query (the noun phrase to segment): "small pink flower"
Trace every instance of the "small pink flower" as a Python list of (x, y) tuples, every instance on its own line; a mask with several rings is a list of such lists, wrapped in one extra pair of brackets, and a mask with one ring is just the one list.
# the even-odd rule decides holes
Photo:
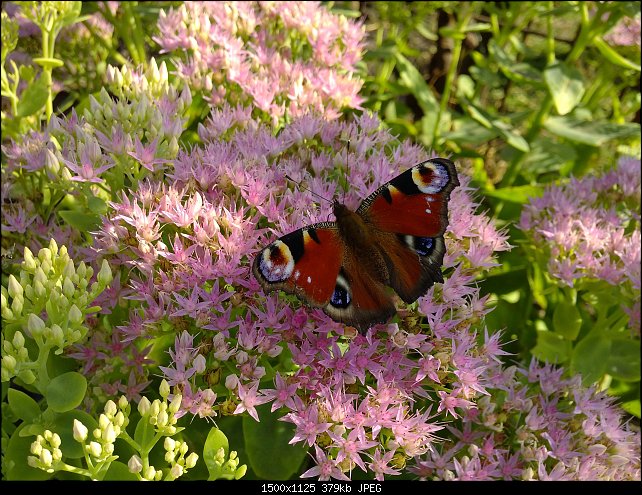
[(269, 398), (263, 395), (258, 395), (258, 389), (259, 383), (257, 380), (251, 388), (247, 388), (239, 383), (238, 390), (238, 396), (241, 402), (237, 406), (233, 414), (240, 414), (243, 412), (247, 411), (251, 417), (257, 421), (260, 421), (255, 407), (269, 401)]

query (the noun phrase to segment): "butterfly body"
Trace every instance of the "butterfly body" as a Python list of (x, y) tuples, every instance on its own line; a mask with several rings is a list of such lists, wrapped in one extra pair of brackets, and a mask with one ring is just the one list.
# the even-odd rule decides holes
[(259, 252), (253, 264), (253, 274), (266, 291), (279, 289), (296, 295), (312, 307), (320, 307), (334, 320), (354, 326), (364, 333), (371, 325), (387, 321), (397, 311), (387, 288), (392, 288), (408, 304), (421, 296), (436, 282), (442, 282), (441, 267), (445, 250), (443, 235), (447, 226), (447, 205), (451, 190), (459, 184), (453, 162), (445, 159), (435, 158), (414, 166), (384, 185), (363, 201), (357, 212), (334, 200), (333, 211), (336, 221), (313, 224), (285, 235)]

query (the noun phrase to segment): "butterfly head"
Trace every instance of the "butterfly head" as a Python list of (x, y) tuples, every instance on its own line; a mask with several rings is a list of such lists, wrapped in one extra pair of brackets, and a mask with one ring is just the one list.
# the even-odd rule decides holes
[(336, 198), (333, 201), (333, 213), (338, 221), (354, 214), (352, 211), (343, 204)]

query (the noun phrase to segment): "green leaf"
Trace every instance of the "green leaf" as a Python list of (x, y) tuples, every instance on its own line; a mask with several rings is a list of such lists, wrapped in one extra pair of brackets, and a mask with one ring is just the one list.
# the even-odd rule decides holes
[(216, 427), (212, 427), (209, 432), (206, 440), (204, 446), (203, 454), (206, 456), (212, 452), (216, 453), (222, 447), (226, 456), (229, 454), (229, 442), (227, 438), (223, 432)]
[(112, 461), (103, 479), (103, 481), (107, 480), (112, 481), (138, 481), (136, 474), (130, 472), (128, 466), (122, 462), (116, 461)]
[(509, 55), (492, 39), (488, 45), (489, 54), (495, 59), (505, 77), (520, 84), (528, 83), (538, 86), (542, 85), (542, 75), (539, 70), (527, 63), (523, 62), (519, 62)]
[(75, 372), (69, 372), (58, 376), (51, 380), (46, 390), (45, 395), (48, 405), (52, 410), (59, 413), (69, 411), (80, 405), (85, 395), (87, 384), (86, 378), (82, 374)]
[(21, 118), (33, 115), (40, 111), (46, 103), (49, 94), (44, 77), (40, 76), (40, 77), (27, 86), (27, 87), (21, 95), (18, 103), (16, 116)]
[(562, 117), (550, 116), (546, 121), (544, 125), (547, 130), (561, 137), (577, 142), (596, 147), (600, 146), (614, 139), (624, 139), (640, 135), (640, 125), (634, 123), (618, 124), (605, 121), (589, 121), (583, 120), (570, 116), (562, 116)]
[(528, 152), (531, 149), (525, 139), (512, 129), (511, 125), (490, 114), (489, 112), (465, 100), (462, 100), (462, 104), (469, 113), (472, 118), (486, 128), (495, 130), (505, 139), (508, 144), (517, 149), (524, 152)]
[(42, 57), (34, 58), (33, 61), (41, 66), (46, 69), (53, 69), (58, 68), (64, 66), (64, 62), (61, 60), (56, 58)]
[(134, 434), (134, 441), (138, 443), (143, 449), (150, 447), (155, 435), (154, 427), (149, 423), (149, 416), (141, 417), (141, 418), (136, 426)]
[(604, 57), (610, 62), (621, 67), (634, 70), (640, 72), (642, 68), (639, 63), (627, 59), (621, 55), (604, 41), (601, 37), (597, 37), (593, 39), (593, 43)]
[(40, 416), (41, 412), (40, 408), (35, 400), (23, 392), (12, 388), (8, 389), (8, 402), (11, 409), (15, 415), (26, 423), (30, 423), (35, 421)]
[(100, 215), (84, 213), (79, 211), (63, 210), (58, 212), (58, 213), (69, 225), (82, 232), (95, 231), (100, 224)]
[(487, 143), (498, 135), (498, 131), (481, 125), (469, 117), (465, 117), (453, 120), (453, 131), (443, 133), (442, 136), (443, 139), (452, 141), (460, 145), (477, 145), (483, 143)]
[(424, 78), (413, 64), (409, 60), (399, 53), (396, 56), (400, 78), (400, 82), (414, 95), (425, 114), (435, 113), (439, 113), (439, 105), (429, 86), (427, 84)]
[(492, 25), (488, 23), (479, 23), (475, 24), (471, 24), (465, 27), (464, 30), (466, 32), (480, 32), (491, 31), (492, 27)]
[(91, 212), (98, 215), (105, 214), (108, 208), (106, 202), (102, 199), (98, 197), (94, 196), (90, 196), (88, 199), (88, 207)]
[(73, 423), (75, 418), (86, 426), (90, 432), (99, 427), (97, 421), (89, 414), (81, 410), (72, 410), (59, 414), (57, 414), (52, 425), (47, 428), (58, 433), (61, 439), (61, 448), (65, 457), (71, 459), (77, 459), (84, 456), (81, 444), (73, 438)]
[(579, 103), (585, 91), (584, 83), (582, 76), (577, 69), (568, 66), (562, 62), (558, 62), (544, 71), (544, 79), (549, 91), (552, 96), (557, 112), (561, 115), (565, 115), (572, 111)]
[(538, 185), (524, 185), (522, 186), (516, 186), (490, 190), (484, 190), (484, 195), (508, 202), (523, 204), (528, 203), (531, 198), (542, 196), (543, 187)]
[(560, 364), (566, 362), (570, 357), (572, 348), (570, 343), (561, 336), (553, 332), (542, 330), (537, 330), (537, 343), (531, 352), (538, 360), (553, 364)]
[(641, 360), (640, 355), (640, 341), (626, 338), (615, 338), (611, 340), (611, 352), (606, 367), (606, 372), (616, 378), (623, 381), (640, 381)]
[(26, 426), (24, 423), (18, 427), (9, 440), (6, 449), (3, 448), (4, 459), (3, 460), (3, 468), (6, 469), (5, 475), (7, 480), (44, 480), (48, 479), (53, 475), (39, 469), (30, 467), (27, 462), (27, 458), (31, 455), (30, 448), (34, 438), (31, 436), (24, 437), (20, 435), (21, 430)]
[(227, 457), (229, 453), (229, 443), (227, 438), (223, 432), (216, 427), (212, 427), (205, 442), (203, 452), (203, 459), (207, 467), (209, 474), (208, 480), (215, 480), (220, 478), (222, 473), (222, 468), (214, 459), (216, 456), (219, 449), (223, 448), (225, 457)]
[(553, 325), (554, 331), (568, 340), (573, 341), (577, 338), (582, 324), (582, 318), (576, 306), (565, 301), (558, 303), (553, 314)]
[(601, 378), (606, 371), (611, 349), (611, 340), (604, 336), (600, 335), (589, 335), (578, 343), (574, 348), (571, 363), (571, 372), (582, 374), (582, 382), (588, 385), (595, 382)]
[(288, 443), (294, 435), (294, 425), (279, 420), (277, 414), (270, 412), (270, 405), (266, 404), (256, 408), (261, 421), (257, 422), (249, 416), (243, 416), (243, 431), (248, 459), (253, 470), (259, 477), (274, 480), (283, 480), (288, 479), (297, 472), (306, 455), (307, 449), (300, 444), (292, 446)]
[(25, 424), (23, 429), (22, 427), (19, 434), (21, 437), (25, 437), (36, 436), (40, 434), (43, 434), (46, 428), (42, 424), (38, 423), (33, 423), (31, 424)]
[(540, 174), (551, 173), (569, 175), (567, 171), (573, 164), (577, 158), (577, 154), (575, 149), (572, 145), (540, 135), (531, 144), (531, 151), (523, 158), (521, 174), (528, 180), (538, 181)]

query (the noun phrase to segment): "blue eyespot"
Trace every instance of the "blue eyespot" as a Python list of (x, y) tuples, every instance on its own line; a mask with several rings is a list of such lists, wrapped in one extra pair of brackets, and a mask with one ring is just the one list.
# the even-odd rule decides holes
[(433, 248), (434, 244), (434, 239), (429, 237), (414, 237), (414, 247), (417, 253), (421, 256), (426, 256), (430, 254)]
[(330, 304), (335, 307), (340, 308), (345, 308), (349, 306), (351, 300), (348, 292), (342, 286), (336, 285), (333, 293), (330, 300)]

